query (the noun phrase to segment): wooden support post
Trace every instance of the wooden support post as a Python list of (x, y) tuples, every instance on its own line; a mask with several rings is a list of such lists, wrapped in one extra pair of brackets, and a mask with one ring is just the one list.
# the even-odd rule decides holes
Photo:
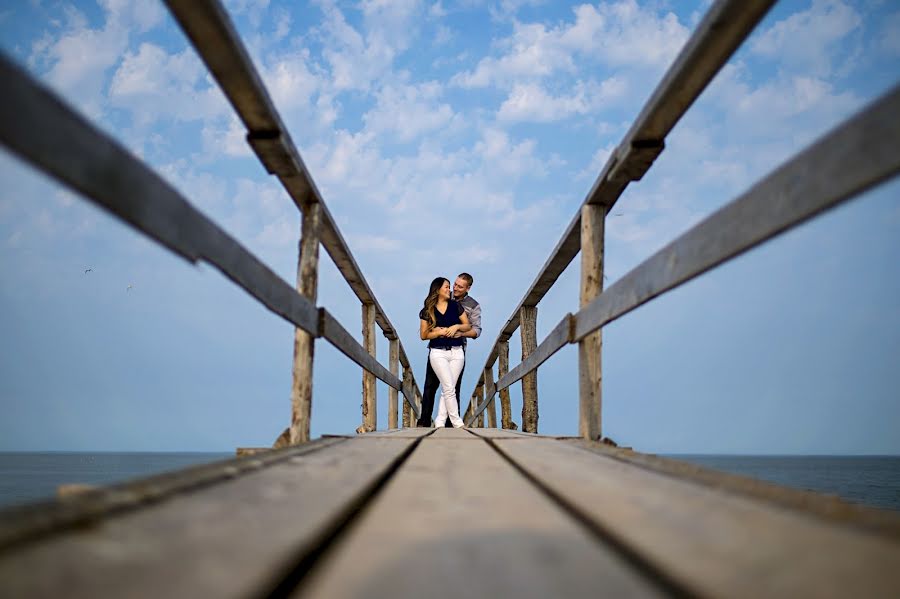
[[(398, 391), (390, 386), (388, 392), (389, 394), (388, 429), (394, 429), (398, 428)], [(389, 369), (393, 375), (399, 376), (399, 338), (394, 338), (389, 340)]]
[[(501, 413), (501, 425), (503, 429), (517, 430), (518, 426), (512, 420), (509, 388), (507, 387), (499, 392)], [(498, 380), (509, 372), (509, 344), (506, 340), (498, 342)]]
[[(295, 328), (295, 333), (291, 396), (292, 414), (289, 436), (291, 446), (310, 441), (310, 430), (312, 399), (314, 350), (315, 336), (299, 328)], [(315, 303), (317, 299), (318, 265), (320, 238), (321, 204), (311, 203), (303, 206), (297, 277), (297, 292)]]
[[(537, 381), (537, 370), (523, 376), (521, 383), (522, 387), (522, 398), (523, 402), (522, 413), (522, 432), (538, 433), (538, 404)], [(522, 358), (523, 362), (537, 347), (536, 327), (537, 313), (537, 306), (523, 306), (520, 310), (520, 327)]]
[[(473, 403), (474, 408), (476, 409), (481, 406), (484, 401), (484, 385), (480, 385), (476, 387), (475, 396), (475, 400)], [(478, 428), (484, 428), (484, 412), (482, 411), (475, 420), (474, 426)]]
[[(410, 428), (414, 423), (412, 419), (413, 412), (409, 404), (404, 398), (402, 401), (403, 410), (402, 423), (403, 428)], [(403, 386), (408, 388), (412, 383), (411, 382), (412, 375), (409, 368), (403, 368)]]
[[(415, 393), (415, 397), (416, 405), (419, 410), (420, 415), (422, 412), (422, 399), (421, 390), (416, 386)], [(430, 414), (425, 415), (426, 420), (432, 418)]]
[[(602, 380), (601, 358), (602, 346), (602, 331), (598, 330), (583, 339), (579, 344), (579, 433), (584, 439), (596, 440), (601, 437), (601, 402)], [(604, 224), (606, 209), (603, 205), (585, 204), (581, 212), (581, 268), (580, 307), (584, 307), (602, 293), (603, 285), (604, 239)]]
[[(363, 391), (362, 414), (363, 420), (362, 425), (365, 431), (369, 432), (377, 430), (377, 412), (376, 379), (374, 375), (364, 370), (363, 375)], [(372, 357), (376, 358), (375, 315), (376, 310), (374, 304), (362, 304), (362, 322), (363, 346)]]
[[(491, 400), (491, 403), (487, 406), (486, 410), (488, 417), (487, 419), (488, 427), (493, 428), (497, 428), (496, 401), (496, 392)], [(490, 368), (485, 368), (484, 373), (485, 389), (494, 386), (493, 373), (492, 367)]]

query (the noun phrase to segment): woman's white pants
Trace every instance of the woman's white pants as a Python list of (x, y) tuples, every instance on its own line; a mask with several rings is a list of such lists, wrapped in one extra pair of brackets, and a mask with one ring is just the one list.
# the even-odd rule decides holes
[(439, 428), (444, 426), (448, 416), (453, 426), (457, 428), (463, 427), (464, 423), (459, 415), (458, 404), (455, 391), (456, 383), (464, 366), (465, 354), (461, 346), (447, 349), (432, 348), (429, 353), (429, 361), (441, 385), (441, 397), (437, 417), (435, 421), (435, 427)]

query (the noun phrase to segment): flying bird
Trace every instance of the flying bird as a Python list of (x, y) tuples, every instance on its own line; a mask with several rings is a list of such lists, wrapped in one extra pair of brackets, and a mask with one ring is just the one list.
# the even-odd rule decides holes
[(85, 269), (84, 272), (86, 275), (88, 272), (92, 272), (93, 269), (91, 268), (87, 268), (89, 269)]
[(126, 289), (126, 291), (129, 291), (133, 289), (133, 285), (129, 284)]

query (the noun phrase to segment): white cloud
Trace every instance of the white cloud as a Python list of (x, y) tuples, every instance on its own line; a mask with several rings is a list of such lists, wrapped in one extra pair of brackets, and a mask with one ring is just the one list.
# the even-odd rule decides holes
[(837, 45), (852, 32), (860, 28), (862, 20), (859, 14), (850, 6), (840, 0), (814, 0), (808, 10), (796, 13), (776, 23), (751, 41), (750, 49), (754, 54), (775, 60), (789, 68), (801, 72), (818, 76), (824, 76), (840, 68), (836, 63), (839, 54), (846, 54), (846, 48)]
[(350, 237), (350, 244), (355, 251), (368, 252), (395, 252), (403, 249), (403, 243), (398, 239), (382, 235), (370, 234), (356, 234)]
[(510, 86), (518, 82), (549, 77), (560, 72), (576, 72), (575, 57), (616, 67), (651, 67), (658, 70), (669, 64), (688, 37), (688, 31), (671, 12), (660, 16), (651, 8), (642, 8), (633, 0), (623, 1), (595, 6), (582, 5), (574, 9), (575, 17), (573, 22), (550, 28), (541, 23), (514, 23), (513, 35), (496, 43), (503, 53), (500, 57), (488, 57), (481, 60), (472, 71), (461, 72), (454, 76), (451, 83), (466, 88), (493, 86)]
[(883, 22), (878, 44), (881, 50), (892, 56), (896, 57), (900, 56), (900, 12), (896, 12), (886, 17)]
[(409, 142), (428, 132), (447, 128), (456, 116), (449, 104), (440, 102), (441, 86), (436, 82), (429, 82), (416, 85), (386, 85), (376, 93), (377, 105), (363, 116), (367, 131), (378, 133), (393, 133), (400, 142)]
[(582, 115), (604, 107), (610, 102), (623, 97), (626, 91), (626, 83), (618, 78), (611, 78), (599, 84), (577, 82), (571, 95), (553, 96), (547, 93), (542, 86), (534, 83), (526, 84), (516, 84), (500, 108), (497, 116), (500, 121), (511, 122), (516, 121), (549, 122), (559, 121), (575, 115)]

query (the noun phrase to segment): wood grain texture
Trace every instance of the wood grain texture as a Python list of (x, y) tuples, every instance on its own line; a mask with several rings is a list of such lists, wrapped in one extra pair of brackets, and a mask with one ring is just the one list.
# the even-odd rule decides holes
[(484, 418), (483, 414), (484, 406), (484, 386), (477, 386), (475, 392), (474, 411), (474, 421), (473, 426), (480, 428), (484, 428)]
[[(292, 417), (289, 435), (292, 446), (309, 441), (312, 409), (315, 336), (298, 328), (295, 331), (291, 397)], [(317, 203), (304, 205), (302, 209), (302, 220), (298, 259), (297, 292), (314, 304), (317, 302), (319, 249), (320, 244), (319, 233), (321, 222), (321, 205)]]
[(653, 570), (694, 596), (721, 597), (895, 597), (900, 595), (900, 542), (821, 520), (772, 504), (699, 485), (588, 452), (565, 442), (546, 439), (496, 439), (497, 447), (530, 475), (606, 533), (612, 541), (631, 550)]
[[(579, 341), (578, 350), (579, 382), (579, 433), (584, 439), (595, 440), (601, 438), (602, 392), (602, 331), (597, 331)], [(599, 296), (603, 290), (605, 211), (604, 207), (594, 204), (585, 204), (581, 210), (581, 273), (579, 306), (583, 308)]]
[(496, 390), (493, 378), (493, 368), (486, 368), (483, 373), (485, 384), (485, 410), (487, 413), (487, 424), (489, 428), (497, 428), (497, 417), (495, 405), (496, 403), (494, 399), (496, 394)]
[(104, 597), (253, 597), (274, 586), (282, 575), (317, 547), (339, 523), (355, 511), (360, 500), (416, 440), (412, 439), (363, 437), (337, 442), (326, 450), (306, 453), (257, 470), (228, 482), (169, 497), (144, 509), (96, 521), (84, 527), (0, 553), (0, 596), (21, 598), (63, 596), (74, 599)]
[[(517, 429), (518, 427), (512, 420), (510, 395), (508, 387), (499, 390), (501, 413), (501, 425), (503, 429)], [(509, 345), (508, 341), (503, 341), (498, 344), (498, 373), (497, 371), (498, 380), (502, 379), (509, 371)]]
[[(364, 370), (362, 374), (362, 423), (366, 431), (373, 431), (377, 429), (377, 392), (374, 373)], [(362, 304), (362, 329), (363, 347), (373, 360), (376, 358), (375, 317), (375, 307), (371, 304)]]
[[(388, 387), (388, 429), (396, 429), (398, 426), (398, 390), (392, 387)], [(395, 376), (399, 375), (399, 339), (391, 339), (389, 342), (389, 366), (391, 373)]]
[(299, 587), (294, 597), (456, 597), (591, 597), (602, 593), (610, 597), (655, 597), (660, 593), (609, 549), (598, 542), (512, 468), (485, 443), (470, 436), (470, 442), (450, 438), (466, 431), (440, 429), (433, 436), (424, 439), (355, 525)]
[[(532, 370), (523, 369), (522, 384), (522, 431), (536, 433), (538, 429), (538, 405), (537, 372)], [(521, 351), (523, 364), (537, 350), (536, 326), (537, 322), (537, 307), (526, 306), (521, 309), (520, 315)], [(506, 378), (514, 376), (512, 371)]]

